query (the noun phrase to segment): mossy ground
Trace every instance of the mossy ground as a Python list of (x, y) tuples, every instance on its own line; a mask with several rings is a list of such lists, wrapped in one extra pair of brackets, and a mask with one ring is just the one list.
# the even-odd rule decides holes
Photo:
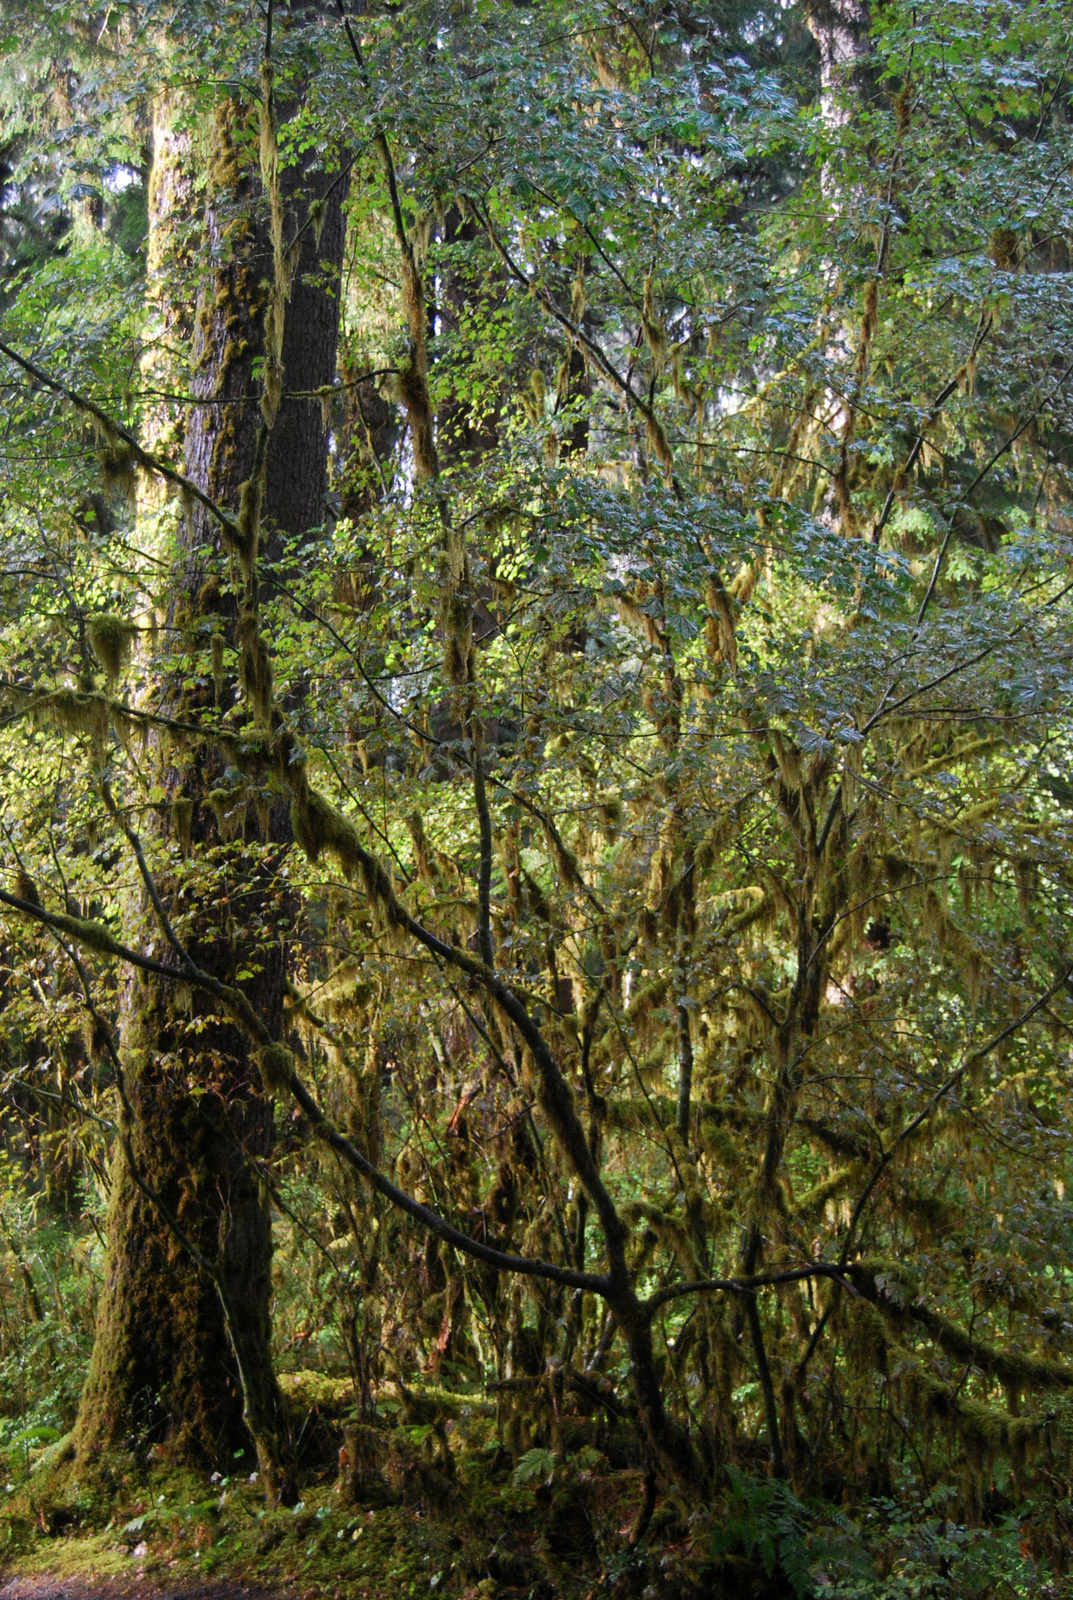
[(634, 1539), (645, 1498), (644, 1473), (631, 1432), (564, 1413), (562, 1449), (537, 1444), (511, 1454), (500, 1437), (493, 1401), (433, 1387), (380, 1392), (381, 1423), (362, 1437), (373, 1445), (362, 1486), (351, 1501), (340, 1488), (339, 1451), (345, 1440), (346, 1384), (315, 1373), (297, 1373), (284, 1380), (302, 1498), (293, 1506), (267, 1506), (250, 1462), (238, 1461), (229, 1477), (177, 1468), (158, 1452), (151, 1461), (113, 1458), (89, 1474), (72, 1464), (67, 1440), (51, 1445), (19, 1484), (0, 1487), (0, 1571), (5, 1577), (67, 1580), (69, 1600), (163, 1600), (163, 1595), (238, 1600), (238, 1590), (305, 1600), (701, 1600), (799, 1600), (805, 1595), (893, 1600), (909, 1593), (983, 1600), (1073, 1595), (1073, 1589), (1030, 1554), (1034, 1520), (1011, 1515), (971, 1528), (949, 1519), (954, 1491), (900, 1509), (891, 1502), (871, 1502), (850, 1517), (819, 1501), (802, 1502), (778, 1479), (737, 1473), (710, 1505), (688, 1504), (673, 1491), (660, 1496)]
[(339, 1489), (336, 1461), (342, 1436), (333, 1413), (337, 1397), (318, 1374), (297, 1374), (284, 1382), (298, 1438), (307, 1440), (298, 1505), (268, 1507), (246, 1462), (229, 1478), (177, 1469), (160, 1459), (148, 1465), (115, 1459), (91, 1475), (79, 1474), (55, 1445), (0, 1507), (0, 1569), (8, 1576), (48, 1575), (83, 1581), (140, 1577), (145, 1591), (229, 1581), (312, 1600), (402, 1600), (425, 1595), (465, 1600), (504, 1595), (546, 1600), (620, 1591), (622, 1574), (638, 1563), (628, 1538), (643, 1496), (642, 1473), (633, 1465), (612, 1470), (606, 1457), (590, 1447), (568, 1458), (534, 1449), (521, 1471), (499, 1442), (490, 1405), (430, 1389), (388, 1417), (382, 1477), (350, 1505)]
[(608, 1526), (598, 1532), (590, 1514), (573, 1495), (555, 1498), (537, 1488), (494, 1482), (485, 1461), (459, 1473), (461, 1483), (438, 1504), (343, 1505), (333, 1483), (308, 1485), (294, 1508), (266, 1508), (256, 1486), (248, 1481), (215, 1484), (183, 1474), (155, 1471), (117, 1500), (103, 1528), (92, 1524), (101, 1511), (70, 1496), (50, 1504), (20, 1494), (2, 1518), (2, 1570), (12, 1577), (46, 1572), (61, 1578), (99, 1579), (143, 1573), (147, 1588), (178, 1585), (191, 1579), (235, 1580), (290, 1595), (348, 1597), (360, 1600), (417, 1596), (580, 1596), (602, 1586), (616, 1542), (622, 1559), (628, 1554), (628, 1519), (619, 1536), (609, 1525), (616, 1513), (628, 1518), (639, 1487), (636, 1473), (599, 1487)]

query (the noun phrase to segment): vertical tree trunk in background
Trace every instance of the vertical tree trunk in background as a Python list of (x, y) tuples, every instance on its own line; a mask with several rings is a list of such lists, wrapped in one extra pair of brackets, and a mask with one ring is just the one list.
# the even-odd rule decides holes
[[(248, 1416), (275, 1420), (279, 1399), (270, 1358), (271, 1220), (252, 1159), (271, 1151), (272, 1114), (245, 1038), (198, 996), (192, 1000), (175, 984), (140, 974), (126, 983), (121, 1016), (122, 1051), (132, 1114), (131, 1143), (140, 1172), (223, 1280), (232, 1319), (227, 1327), (219, 1293), (118, 1159), (110, 1216), (106, 1278), (77, 1434), (78, 1458), (88, 1462), (103, 1451), (163, 1444), (170, 1459), (228, 1467), (249, 1442), (232, 1343), (240, 1345)], [(238, 981), (271, 1029), (279, 1028), (285, 980), (287, 897), (275, 878), (290, 824), (283, 804), (247, 808), (217, 752), (207, 743), (188, 751), (155, 751), (174, 822), (154, 822), (173, 847), (184, 834), (187, 871), (158, 879), (166, 907), (196, 963), (230, 984)], [(264, 349), (264, 311), (272, 273), (272, 250), (259, 185), (237, 155), (235, 103), (224, 102), (214, 120), (204, 247), (210, 262), (194, 329), (192, 390), (201, 403), (192, 406), (185, 436), (185, 471), (211, 498), (234, 511), (252, 467), (261, 417), (254, 367)], [(326, 202), (319, 241), (309, 227), (287, 308), (283, 354), (285, 392), (313, 390), (334, 382), (345, 185), (321, 174), (292, 169), (281, 174), (286, 211), (285, 238), (292, 238), (318, 195)], [(269, 446), (262, 546), (268, 561), (278, 558), (285, 536), (300, 536), (323, 523), (327, 441), (319, 398), (283, 398)], [(182, 520), (168, 622), (204, 656), (212, 632), (234, 643), (238, 603), (217, 528), (199, 506)], [(167, 165), (191, 161), (188, 142), (157, 136), (154, 195), (161, 209), (150, 224), (162, 229), (187, 186)], [(175, 672), (165, 708), (186, 718), (212, 712), (213, 689)], [(145, 901), (132, 910), (126, 937), (173, 960)], [(237, 692), (228, 681), (215, 714), (236, 710)], [(211, 850), (216, 864), (200, 880), (198, 860)]]
[(828, 126), (840, 126), (848, 121), (856, 99), (867, 94), (872, 85), (868, 63), (871, 53), (869, 34), (870, 19), (869, 0), (811, 0), (806, 9), (806, 24), (819, 50), (821, 111)]
[[(855, 115), (874, 90), (871, 56), (869, 0), (811, 0), (806, 9), (806, 22), (819, 54), (820, 114), (828, 132), (832, 136)], [(840, 379), (823, 398), (823, 427), (839, 439), (839, 459), (824, 498), (824, 520), (850, 538), (858, 533), (850, 486), (850, 448), (855, 420), (852, 394), (867, 365), (867, 351), (861, 352), (859, 335), (862, 326), (856, 314), (840, 318), (842, 325), (827, 346), (827, 357)], [(821, 174), (822, 190), (832, 209), (832, 238), (837, 226), (835, 219), (846, 210), (845, 177), (826, 161)], [(874, 328), (875, 294), (866, 301), (865, 336), (869, 341)], [(840, 274), (832, 262), (826, 275), (834, 297), (840, 293)]]
[[(481, 458), (495, 449), (498, 439), (495, 410), (478, 416), (470, 403), (452, 394), (440, 404), (437, 416), (437, 447), (442, 465), (477, 465)], [(433, 342), (439, 336), (464, 340), (467, 335), (466, 314), (473, 302), (485, 309), (492, 304), (494, 296), (491, 274), (479, 287), (474, 281), (472, 264), (469, 260), (465, 271), (452, 264), (443, 272), (438, 285), (438, 301), (432, 320)], [(443, 242), (448, 246), (485, 244), (482, 232), (471, 218), (464, 218), (456, 204), (448, 206), (442, 230)]]
[[(390, 478), (392, 453), (395, 447), (399, 425), (397, 408), (380, 391), (376, 378), (360, 377), (370, 366), (362, 345), (340, 349), (339, 362), (340, 374), (345, 386), (343, 419), (338, 442), (343, 465), (339, 476), (340, 516), (357, 523), (380, 498)], [(364, 572), (357, 581), (356, 597), (351, 603), (361, 605), (360, 597), (376, 579)], [(383, 463), (387, 463), (388, 477), (383, 476)]]

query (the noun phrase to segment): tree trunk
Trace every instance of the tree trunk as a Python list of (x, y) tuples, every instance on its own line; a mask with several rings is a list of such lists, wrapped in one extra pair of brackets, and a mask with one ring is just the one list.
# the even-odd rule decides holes
[(812, 0), (806, 9), (806, 23), (819, 51), (821, 112), (828, 127), (838, 127), (848, 122), (854, 104), (867, 96), (873, 85), (869, 66), (871, 51), (869, 36), (870, 17), (868, 0)]
[[(821, 118), (833, 138), (874, 91), (870, 26), (870, 0), (812, 0), (806, 10), (806, 23), (818, 49)], [(824, 520), (850, 538), (859, 534), (852, 498), (850, 474), (857, 391), (867, 369), (868, 351), (875, 325), (875, 285), (866, 297), (864, 319), (856, 313), (836, 315), (842, 326), (828, 336), (826, 355), (837, 378), (828, 390), (823, 403), (823, 428), (839, 439), (839, 460), (824, 495)], [(821, 188), (832, 209), (832, 238), (838, 225), (835, 221), (845, 210), (848, 197), (841, 165), (827, 159), (821, 173)], [(841, 268), (832, 260), (825, 275), (835, 300), (842, 294)]]
[[(79, 1460), (91, 1461), (104, 1450), (164, 1448), (169, 1458), (229, 1470), (254, 1433), (278, 1434), (279, 1397), (270, 1358), (271, 1220), (255, 1164), (270, 1154), (273, 1117), (245, 1038), (233, 1024), (174, 982), (139, 973), (124, 986), (120, 1021), (131, 1149), (144, 1192), (120, 1152), (110, 1216), (106, 1274), (89, 1377), (83, 1394), (77, 1436)], [(219, 750), (208, 741), (190, 750), (159, 746), (153, 754), (172, 809), (146, 843), (167, 912), (194, 961), (223, 981), (241, 986), (274, 1034), (280, 1026), (287, 956), (279, 930), (291, 924), (285, 894), (275, 886), (280, 850), (290, 839), (285, 805), (250, 806)], [(261, 415), (254, 367), (264, 350), (264, 316), (272, 274), (272, 251), (259, 183), (239, 162), (233, 135), (240, 112), (228, 101), (215, 117), (205, 244), (211, 266), (199, 303), (193, 342), (193, 405), (185, 434), (185, 474), (214, 500), (234, 511), (252, 470)], [(282, 174), (286, 238), (293, 237), (317, 195), (326, 201), (319, 241), (310, 226), (286, 311), (283, 357), (285, 390), (312, 391), (334, 381), (345, 184), (293, 168)], [(285, 535), (303, 535), (323, 522), (327, 443), (320, 399), (283, 396), (269, 447), (262, 546), (270, 562), (279, 557)], [(213, 632), (233, 646), (239, 614), (234, 575), (214, 524), (198, 506), (182, 519), (168, 622), (188, 647), (204, 650)], [(209, 714), (247, 718), (233, 682), (223, 682), (215, 649), (216, 688), (177, 670), (162, 696), (167, 713), (189, 719)], [(127, 938), (178, 963), (145, 896), (128, 917)], [(180, 202), (186, 186), (162, 173), (153, 188), (164, 204)], [(157, 139), (160, 161), (190, 161), (190, 145)], [(218, 1283), (195, 1262), (164, 1208), (220, 1278)], [(215, 858), (202, 880), (200, 863), (210, 850)]]

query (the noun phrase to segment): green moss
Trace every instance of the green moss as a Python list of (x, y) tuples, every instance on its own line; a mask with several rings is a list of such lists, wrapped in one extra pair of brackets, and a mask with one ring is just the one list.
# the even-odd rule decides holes
[(363, 853), (357, 828), (342, 812), (314, 790), (308, 789), (296, 798), (292, 806), (292, 824), (296, 839), (311, 861), (316, 863), (324, 852), (335, 854), (342, 869), (350, 876), (359, 866)]
[(350, 1377), (338, 1377), (308, 1369), (303, 1369), (281, 1374), (279, 1380), (280, 1388), (286, 1400), (295, 1408), (327, 1407), (335, 1408), (350, 1402), (353, 1397), (353, 1385)]
[(240, 670), (244, 691), (257, 722), (268, 724), (271, 719), (273, 696), (273, 674), (268, 646), (259, 626), (259, 620), (255, 607), (243, 606), (240, 612), (237, 631), (240, 648)]
[(66, 688), (61, 688), (41, 696), (33, 702), (32, 713), (34, 720), (55, 726), (69, 733), (97, 740), (106, 735), (108, 724), (108, 703), (104, 696), (95, 692), (87, 692)]
[(255, 1055), (265, 1093), (271, 1095), (284, 1094), (289, 1091), (295, 1068), (294, 1054), (284, 1044), (276, 1043), (260, 1049)]
[(137, 629), (126, 619), (113, 613), (102, 613), (88, 618), (86, 625), (87, 635), (92, 648), (104, 671), (111, 680), (117, 678), (128, 660)]

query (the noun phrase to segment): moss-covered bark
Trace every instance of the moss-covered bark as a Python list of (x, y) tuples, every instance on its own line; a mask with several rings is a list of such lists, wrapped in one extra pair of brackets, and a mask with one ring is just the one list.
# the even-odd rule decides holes
[[(123, 1155), (116, 1162), (105, 1282), (91, 1367), (80, 1414), (79, 1455), (85, 1460), (114, 1448), (166, 1447), (169, 1457), (218, 1464), (247, 1443), (242, 1403), (218, 1293), (132, 1177)], [(237, 1040), (224, 1041), (225, 1028), (211, 1026), (195, 1051), (174, 1021), (172, 996), (138, 982), (126, 1006), (124, 1049), (130, 1074), (131, 1138), (140, 1176), (164, 1202), (208, 1260), (219, 1260), (242, 1324), (237, 1330), (263, 1383), (272, 1384), (269, 1358), (270, 1222), (248, 1157), (268, 1154), (271, 1121), (253, 1083)], [(210, 1049), (226, 1042), (233, 1045), (202, 1094), (190, 1094), (185, 1068), (203, 1074)]]
[[(120, 1021), (130, 1140), (138, 1181), (122, 1151), (117, 1158), (105, 1281), (89, 1378), (82, 1399), (76, 1446), (84, 1464), (110, 1450), (163, 1448), (170, 1459), (229, 1467), (249, 1442), (248, 1419), (275, 1426), (279, 1401), (270, 1358), (271, 1223), (256, 1164), (271, 1152), (272, 1113), (246, 1038), (181, 985), (139, 973), (126, 984)], [(270, 1030), (278, 1032), (285, 984), (287, 908), (275, 885), (278, 850), (290, 837), (286, 808), (260, 809), (223, 793), (224, 760), (209, 741), (180, 753), (160, 745), (154, 753), (173, 806), (155, 822), (173, 864), (156, 881), (168, 915), (198, 966), (229, 983), (239, 982)], [(191, 387), (202, 403), (192, 407), (185, 430), (184, 471), (216, 502), (236, 511), (253, 466), (261, 417), (255, 367), (264, 350), (264, 316), (272, 270), (272, 244), (259, 185), (239, 153), (237, 105), (224, 101), (209, 134), (206, 246), (212, 267), (200, 295), (193, 333)], [(283, 178), (287, 237), (303, 225), (313, 198), (327, 195), (322, 229), (309, 228), (286, 313), (283, 362), (285, 388), (309, 392), (334, 379), (338, 300), (330, 285), (342, 263), (342, 187), (323, 175), (295, 170)], [(265, 525), (269, 535), (304, 534), (323, 519), (327, 445), (320, 400), (283, 398), (273, 431), (265, 487)], [(169, 618), (174, 637), (186, 639), (201, 626), (235, 644), (240, 612), (231, 562), (211, 521), (194, 509), (183, 519)], [(218, 714), (249, 715), (234, 680), (190, 689), (178, 671), (163, 693), (169, 711), (195, 718), (215, 697)], [(146, 895), (130, 906), (127, 934), (140, 947), (167, 943)], [(157, 136), (158, 161), (192, 162), (197, 142)], [(187, 192), (188, 186), (158, 174), (151, 193), (161, 197)], [(217, 1285), (179, 1239), (174, 1222), (220, 1277)], [(237, 1344), (246, 1392), (238, 1379)]]

